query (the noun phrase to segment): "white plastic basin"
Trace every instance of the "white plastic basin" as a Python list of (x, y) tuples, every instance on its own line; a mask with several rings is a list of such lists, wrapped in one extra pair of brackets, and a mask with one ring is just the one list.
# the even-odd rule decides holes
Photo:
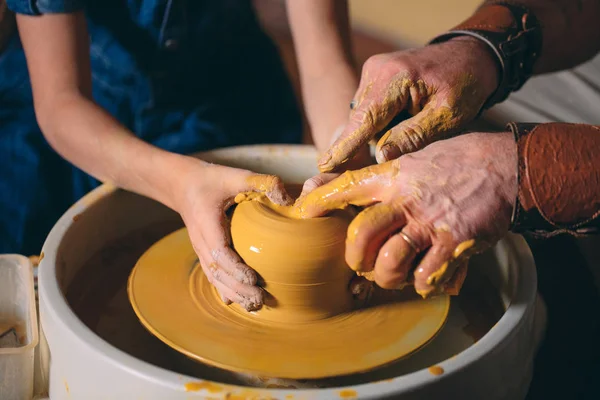
[[(148, 199), (104, 185), (89, 194), (65, 213), (52, 230), (43, 247), (44, 257), (40, 263), (39, 282), (41, 324), (50, 354), (50, 396), (52, 400), (73, 399), (186, 399), (199, 398), (222, 399), (240, 398), (257, 399), (325, 399), (348, 398), (372, 399), (377, 398), (414, 399), (446, 398), (514, 400), (524, 398), (531, 378), (533, 358), (543, 330), (545, 316), (542, 303), (537, 300), (535, 264), (526, 242), (519, 236), (510, 234), (486, 254), (473, 258), (469, 273), (486, 276), (498, 292), (506, 309), (500, 320), (475, 345), (465, 346), (455, 342), (463, 340), (449, 321), (448, 333), (415, 356), (396, 377), (357, 384), (347, 381), (341, 386), (322, 389), (260, 389), (236, 385), (210, 384), (195, 376), (190, 376), (151, 364), (120, 350), (101, 338), (84, 324), (67, 301), (65, 294), (75, 276), (93, 254), (108, 242), (123, 237), (128, 233), (160, 222), (177, 220), (178, 216), (172, 211)], [(277, 174), (289, 182), (301, 182), (316, 173), (316, 153), (311, 146), (250, 146), (224, 149), (201, 154), (203, 159), (227, 165), (248, 168), (258, 172)], [(425, 366), (430, 362), (443, 368), (444, 374), (434, 375)], [(443, 350), (454, 345), (461, 349), (458, 354), (446, 355)]]

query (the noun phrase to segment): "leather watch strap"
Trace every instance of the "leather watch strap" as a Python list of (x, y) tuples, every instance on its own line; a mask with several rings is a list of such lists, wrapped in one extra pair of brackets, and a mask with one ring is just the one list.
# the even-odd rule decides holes
[(600, 127), (590, 125), (563, 123), (547, 123), (541, 124), (509, 123), (508, 128), (514, 133), (517, 144), (519, 164), (518, 171), (518, 192), (511, 225), (511, 232), (528, 232), (543, 236), (550, 236), (562, 233), (581, 235), (600, 232)]
[(534, 64), (539, 56), (542, 45), (542, 36), (541, 27), (536, 17), (525, 7), (520, 5), (513, 1), (498, 1), (485, 3), (468, 19), (449, 31), (434, 38), (429, 44), (439, 43), (458, 36), (469, 36), (477, 38), (487, 44), (495, 56), (498, 63), (499, 76), (497, 89), (487, 100), (482, 109), (484, 110), (506, 99), (510, 93), (521, 88), (532, 74)]

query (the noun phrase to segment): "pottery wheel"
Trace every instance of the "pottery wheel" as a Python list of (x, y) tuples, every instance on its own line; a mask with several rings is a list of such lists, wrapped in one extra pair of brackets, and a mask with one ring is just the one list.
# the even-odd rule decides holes
[(227, 370), (253, 374), (258, 376), (294, 379), (313, 379), (345, 375), (371, 370), (410, 355), (433, 339), (445, 323), (451, 302), (447, 295), (424, 300), (409, 289), (401, 291), (394, 301), (386, 301), (364, 308), (309, 323), (275, 323), (261, 320), (236, 305), (225, 305), (204, 275), (191, 245), (186, 229), (181, 229), (163, 238), (150, 248), (138, 261), (129, 278), (128, 291), (131, 303), (142, 324), (153, 334), (169, 346), (195, 360)]

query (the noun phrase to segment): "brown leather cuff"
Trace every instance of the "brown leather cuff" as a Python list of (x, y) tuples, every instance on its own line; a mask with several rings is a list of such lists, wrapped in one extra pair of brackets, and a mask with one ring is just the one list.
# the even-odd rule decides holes
[(469, 36), (477, 38), (488, 45), (496, 57), (499, 69), (498, 88), (487, 100), (482, 109), (482, 111), (506, 99), (510, 93), (521, 88), (532, 74), (533, 66), (539, 56), (542, 45), (542, 34), (541, 27), (536, 17), (524, 6), (518, 5), (516, 1), (497, 1), (483, 5), (468, 19), (448, 32), (434, 38), (429, 44), (439, 43), (458, 36)]
[(600, 233), (600, 127), (590, 125), (563, 123), (532, 124), (528, 123), (509, 123), (508, 128), (514, 133), (517, 144), (519, 164), (518, 171), (518, 192), (511, 225), (511, 231), (520, 233), (528, 232), (541, 236), (551, 236), (562, 233), (577, 235)]

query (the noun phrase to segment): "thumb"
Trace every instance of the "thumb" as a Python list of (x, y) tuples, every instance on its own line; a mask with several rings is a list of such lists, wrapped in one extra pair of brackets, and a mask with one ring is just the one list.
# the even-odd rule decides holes
[(446, 105), (439, 106), (433, 105), (430, 101), (417, 115), (405, 120), (387, 132), (379, 141), (377, 145), (376, 158), (379, 163), (395, 159), (402, 155), (420, 150), (433, 142), (444, 138), (453, 132), (459, 126), (459, 118), (450, 106)]
[(262, 174), (251, 174), (245, 178), (244, 182), (238, 192), (239, 193), (248, 192), (261, 193), (265, 195), (274, 203), (280, 205), (290, 205), (294, 202), (292, 198), (286, 191), (283, 181), (278, 176)]

